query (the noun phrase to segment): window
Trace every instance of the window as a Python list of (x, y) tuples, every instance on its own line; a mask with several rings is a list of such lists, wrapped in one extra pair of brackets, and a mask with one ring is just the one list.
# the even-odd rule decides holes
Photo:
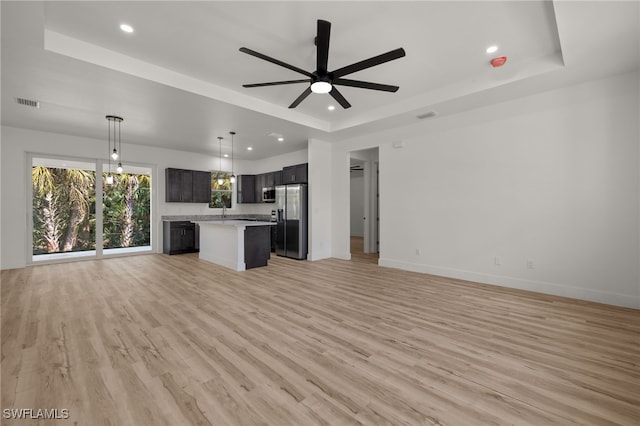
[(96, 177), (95, 164), (76, 161), (42, 158), (32, 158), (32, 254), (35, 259), (55, 258), (64, 253), (86, 252), (92, 256), (96, 247), (95, 186)]
[[(210, 208), (232, 208), (232, 201), (233, 185), (230, 180), (230, 176), (213, 171), (212, 174), (211, 189), (211, 201), (209, 205)], [(222, 176), (222, 184), (218, 184), (218, 178)]]
[(151, 180), (150, 169), (127, 166), (126, 171), (120, 174), (113, 174), (113, 184), (106, 184), (107, 171), (103, 173), (103, 249), (114, 249), (134, 247), (150, 247), (151, 198), (150, 189)]
[[(31, 218), (28, 237), (31, 241), (31, 262), (47, 262), (82, 257), (100, 257), (107, 255), (151, 251), (151, 168), (124, 164), (125, 172), (118, 174), (107, 173), (106, 164), (100, 161), (63, 158), (39, 157), (29, 155), (32, 182), (30, 198)], [(107, 174), (113, 176), (113, 183), (107, 184)]]

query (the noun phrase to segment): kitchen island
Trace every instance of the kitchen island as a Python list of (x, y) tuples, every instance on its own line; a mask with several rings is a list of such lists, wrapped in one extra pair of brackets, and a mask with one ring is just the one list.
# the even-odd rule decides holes
[(199, 258), (234, 270), (239, 271), (263, 266), (267, 266), (267, 262), (270, 257), (270, 249), (271, 227), (276, 223), (270, 222), (243, 220), (219, 220), (215, 221), (193, 221), (200, 226), (200, 247)]

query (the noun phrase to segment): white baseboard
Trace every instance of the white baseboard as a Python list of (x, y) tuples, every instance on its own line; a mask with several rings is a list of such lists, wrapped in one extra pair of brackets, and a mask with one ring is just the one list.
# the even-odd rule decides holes
[(337, 253), (332, 255), (331, 257), (343, 260), (351, 260), (351, 253), (349, 252), (346, 252), (342, 253)]
[(640, 296), (621, 294), (582, 288), (555, 283), (531, 280), (476, 272), (414, 263), (399, 260), (380, 258), (378, 264), (387, 267), (440, 276), (517, 289), (601, 303), (629, 308), (640, 309)]
[(308, 260), (313, 261), (315, 261), (325, 259), (332, 257), (330, 252), (323, 250), (321, 251), (318, 250), (308, 253)]

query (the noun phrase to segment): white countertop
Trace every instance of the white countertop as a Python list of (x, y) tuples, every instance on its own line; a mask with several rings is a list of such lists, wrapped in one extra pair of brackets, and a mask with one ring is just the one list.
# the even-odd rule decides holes
[(240, 227), (245, 226), (273, 226), (277, 224), (274, 222), (258, 221), (236, 220), (233, 219), (229, 220), (224, 220), (202, 221), (191, 221), (200, 225), (207, 225), (230, 226)]

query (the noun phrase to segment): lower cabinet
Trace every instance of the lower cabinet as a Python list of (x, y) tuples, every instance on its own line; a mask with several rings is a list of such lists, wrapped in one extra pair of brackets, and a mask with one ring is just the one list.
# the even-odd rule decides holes
[(173, 254), (190, 253), (199, 251), (198, 230), (196, 224), (189, 221), (163, 221), (163, 253), (168, 254)]
[(246, 269), (249, 269), (263, 266), (267, 266), (267, 262), (270, 257), (271, 235), (271, 229), (274, 226), (246, 226), (244, 233), (244, 252)]

